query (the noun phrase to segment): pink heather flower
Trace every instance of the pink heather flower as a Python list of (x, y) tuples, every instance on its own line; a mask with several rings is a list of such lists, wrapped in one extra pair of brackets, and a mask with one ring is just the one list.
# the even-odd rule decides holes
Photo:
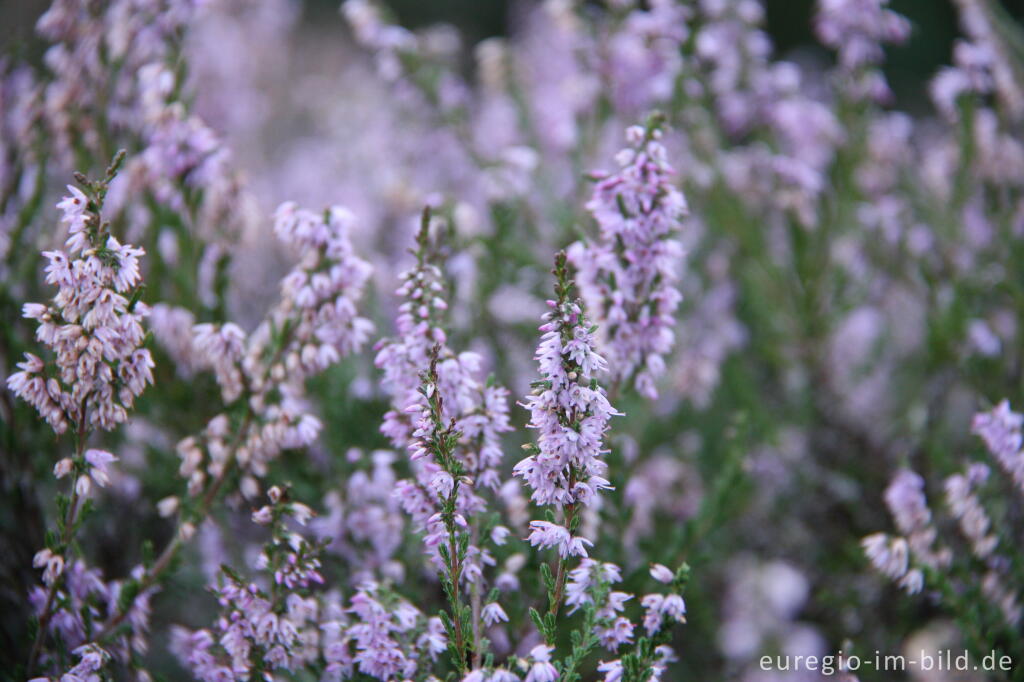
[(83, 215), (88, 204), (88, 199), (84, 193), (74, 186), (68, 185), (66, 187), (71, 196), (65, 196), (56, 206), (62, 213), (62, 220), (68, 222)]
[[(375, 365), (384, 372), (381, 383), (385, 391), (391, 398), (392, 410), (387, 413), (381, 430), (391, 441), (396, 448), (406, 448), (412, 436), (413, 424), (407, 413), (410, 407), (419, 405), (420, 374), (430, 366), (429, 354), (434, 345), (446, 343), (447, 337), (439, 322), (447, 305), (442, 296), (445, 289), (441, 270), (428, 261), (426, 252), (427, 224), (421, 230), (421, 243), (415, 266), (400, 274), (401, 285), (395, 293), (404, 299), (400, 305), (395, 323), (397, 337), (381, 340), (376, 346)], [(458, 397), (446, 395), (446, 406), (455, 417), (459, 412)], [(457, 369), (449, 363), (447, 369)]]
[[(144, 303), (129, 303), (129, 297), (139, 282), (139, 258), (144, 252), (104, 234), (99, 215), (88, 211), (88, 200), (82, 192), (74, 190), (59, 203), (71, 235), (69, 239), (70, 256), (62, 251), (43, 252), (48, 261), (46, 282), (59, 288), (50, 305), (26, 304), (22, 314), (38, 323), (36, 338), (54, 352), (55, 360), (52, 368), (35, 355), (27, 354), (20, 371), (7, 378), (7, 386), (16, 395), (32, 405), (57, 433), (64, 432), (70, 422), (82, 430), (93, 428), (111, 430), (127, 419), (127, 411), (152, 379), (153, 362), (148, 349), (142, 348), (145, 336), (141, 322), (149, 312)], [(86, 221), (94, 226), (91, 231), (85, 228)], [(98, 483), (104, 480), (102, 467)]]
[[(97, 618), (114, 611), (124, 583), (119, 581), (105, 582), (98, 570), (90, 569), (79, 559), (63, 565), (62, 581), (56, 594), (61, 606), (54, 614), (49, 623), (48, 630), (53, 636), (61, 638), (68, 649), (81, 659), (68, 673), (78, 670), (85, 680), (92, 679), (90, 671), (97, 669), (110, 658), (99, 653), (86, 636), (91, 626), (93, 634), (99, 622)], [(145, 651), (151, 590), (146, 590), (135, 599), (124, 622), (132, 626), (131, 636), (118, 636), (106, 641), (113, 651), (120, 654), (139, 653)], [(47, 592), (41, 587), (35, 587), (28, 596), (37, 617), (43, 611)], [(44, 550), (36, 554), (36, 566), (47, 565), (47, 570), (56, 571), (58, 563), (54, 555)], [(141, 577), (141, 566), (132, 571), (132, 579)]]
[(644, 625), (649, 635), (653, 635), (660, 631), (663, 625), (662, 608), (665, 599), (664, 595), (654, 593), (644, 596), (641, 602), (645, 610)]
[(498, 546), (504, 545), (506, 543), (506, 539), (511, 532), (507, 527), (500, 525), (493, 527), (491, 534), (491, 539), (494, 544)]
[[(569, 580), (566, 586), (566, 605), (570, 607), (569, 614), (573, 613), (584, 605), (593, 603), (591, 594), (594, 588), (600, 584), (610, 585), (621, 581), (621, 570), (617, 565), (610, 563), (603, 563), (585, 557), (577, 567), (569, 571)], [(625, 593), (613, 593), (608, 596), (619, 607), (612, 610), (621, 610), (621, 604), (632, 596)], [(613, 597), (612, 595), (622, 595)]]
[(686, 607), (683, 598), (677, 594), (667, 594), (661, 605), (661, 613), (665, 616), (680, 623), (685, 622)]
[[(417, 645), (428, 653), (431, 660), (435, 660), (443, 652), (447, 649), (447, 637), (443, 623), (440, 618), (432, 617), (427, 620), (427, 627), (424, 633), (417, 639)], [(417, 612), (415, 614), (417, 617), (421, 615)]]
[[(354, 217), (345, 209), (337, 206), (317, 214), (287, 204), (278, 210), (274, 228), (282, 242), (297, 249), (298, 263), (282, 281), (280, 301), (249, 335), (234, 323), (194, 325), (193, 334), (194, 366), (212, 368), (226, 403), (232, 403), (244, 397), (256, 418), (239, 445), (234, 446), (237, 455), (234, 460), (246, 471), (242, 484), (252, 490), (256, 477), (265, 476), (268, 463), (284, 449), (307, 447), (316, 440), (323, 423), (308, 411), (308, 403), (303, 398), (305, 380), (362, 347), (374, 326), (356, 312), (372, 267), (354, 254), (348, 234)], [(189, 494), (199, 494), (207, 475), (218, 476), (229, 463), (230, 439), (225, 416), (210, 421), (202, 442), (186, 439), (178, 449), (183, 458), (181, 474), (189, 477)]]
[(106, 248), (116, 265), (112, 272), (115, 291), (124, 292), (134, 287), (140, 280), (139, 258), (145, 253), (143, 249), (134, 247), (130, 245), (123, 245), (112, 235), (107, 241)]
[(671, 99), (679, 75), (683, 68), (682, 45), (689, 35), (688, 21), (691, 17), (690, 8), (673, 2), (652, 2), (631, 10), (620, 25), (612, 32), (599, 55), (607, 54), (607, 63), (602, 65), (602, 70), (608, 73), (617, 112), (639, 112)]
[(507, 615), (499, 603), (495, 602), (490, 602), (483, 607), (482, 614), (482, 619), (487, 626), (491, 626), (498, 622), (506, 622), (509, 620)]
[(650, 574), (656, 581), (667, 584), (672, 582), (674, 578), (674, 573), (667, 567), (661, 564), (652, 564), (650, 568)]
[(532, 648), (529, 653), (529, 657), (532, 661), (527, 675), (524, 679), (524, 682), (553, 682), (559, 678), (557, 670), (550, 662), (550, 657), (555, 648), (543, 645), (539, 645)]
[(78, 188), (68, 185), (69, 196), (64, 197), (56, 206), (62, 213), (61, 221), (67, 226), (69, 234), (66, 245), (73, 254), (86, 249), (90, 241), (86, 232), (86, 227), (89, 216), (86, 211), (89, 201), (85, 194)]
[(38, 568), (44, 568), (43, 581), (45, 585), (52, 585), (55, 580), (63, 573), (64, 567), (64, 558), (55, 554), (50, 549), (43, 549), (36, 553), (33, 559), (33, 567)]
[(245, 350), (246, 336), (243, 330), (234, 323), (229, 322), (220, 325), (209, 323), (195, 325), (192, 330), (193, 338), (193, 346), (198, 357), (205, 364), (214, 370), (223, 398), (227, 402), (232, 402), (240, 396), (243, 389), (243, 374), (239, 366)]
[(989, 412), (975, 415), (972, 424), (972, 432), (981, 437), (989, 451), (1014, 482), (1020, 491), (1024, 491), (1024, 455), (1021, 451), (1022, 445), (1022, 435), (1021, 430), (1024, 419), (1021, 414), (1012, 411), (1008, 401), (1004, 400)]
[(908, 571), (898, 583), (908, 594), (912, 595), (920, 593), (924, 585), (924, 573), (919, 569), (916, 568)]
[(569, 250), (570, 258), (579, 271), (578, 282), (585, 301), (600, 327), (612, 375), (619, 382), (631, 381), (641, 394), (652, 399), (656, 397), (655, 378), (664, 373), (664, 359), (674, 344), (675, 311), (682, 296), (677, 289), (678, 267), (683, 257), (682, 245), (677, 238), (680, 222), (687, 213), (686, 200), (670, 180), (674, 172), (667, 161), (665, 149), (658, 140), (660, 132), (653, 124), (647, 129), (632, 126), (626, 135), (630, 145), (616, 156), (622, 168), (614, 175), (602, 175), (587, 206), (600, 228), (599, 238), (589, 244), (575, 243)]
[(875, 65), (883, 60), (882, 43), (902, 43), (910, 34), (910, 23), (906, 18), (887, 8), (888, 0), (819, 0), (815, 26), (819, 38), (825, 45), (838, 49), (840, 63), (843, 68), (852, 70), (867, 65)]
[[(596, 374), (605, 367), (604, 360), (594, 350), (592, 337), (580, 303), (566, 299), (550, 303), (553, 310), (545, 315), (542, 340), (535, 355), (542, 379), (524, 404), (531, 414), (529, 427), (538, 430), (536, 452), (517, 463), (513, 471), (533, 489), (532, 500), (542, 505), (590, 504), (599, 490), (609, 488), (609, 482), (604, 476), (607, 466), (600, 456), (604, 453), (603, 440), (609, 418), (618, 414), (609, 403), (602, 388), (596, 384)], [(566, 537), (560, 544), (566, 545), (570, 540)], [(545, 539), (544, 546), (552, 544)]]
[[(532, 500), (541, 505), (588, 505), (594, 503), (598, 491), (612, 487), (604, 476), (608, 465), (600, 457), (604, 453), (603, 440), (609, 418), (618, 414), (610, 404), (595, 375), (606, 367), (603, 358), (595, 352), (591, 332), (580, 301), (571, 299), (566, 254), (556, 256), (557, 300), (547, 301), (551, 311), (545, 314), (540, 330), (543, 334), (535, 355), (542, 378), (522, 405), (530, 412), (529, 427), (538, 430), (536, 445), (531, 447), (533, 453), (515, 465), (513, 472), (533, 489)], [(560, 557), (587, 556), (585, 545), (592, 545), (592, 541), (580, 536), (572, 536), (568, 528), (545, 521), (531, 521), (530, 544), (543, 548), (557, 546)]]
[(614, 619), (609, 625), (605, 626), (599, 625), (595, 626), (594, 631), (603, 647), (614, 653), (621, 645), (632, 643), (634, 630), (634, 624), (627, 618), (620, 616)]
[(94, 674), (99, 672), (111, 658), (109, 653), (95, 644), (90, 643), (76, 648), (71, 653), (79, 658), (79, 663), (72, 667), (61, 679), (67, 678), (71, 680), (88, 680), (98, 677)]
[(95, 449), (88, 449), (85, 453), (85, 459), (90, 466), (89, 475), (99, 486), (104, 487), (109, 483), (108, 467), (110, 463), (119, 460), (116, 456), (106, 451)]
[(63, 458), (54, 466), (54, 476), (59, 479), (70, 474), (74, 466), (72, 458)]
[[(429, 234), (430, 214), (426, 210), (417, 237), (416, 264), (401, 274), (402, 283), (396, 293), (403, 298), (395, 324), (398, 335), (378, 342), (375, 363), (383, 372), (382, 386), (391, 399), (391, 409), (386, 413), (381, 430), (395, 445), (408, 451), (414, 477), (396, 482), (395, 498), (412, 518), (417, 529), (423, 532), (426, 551), (440, 567), (440, 546), (451, 541), (450, 533), (469, 528), (467, 519), (483, 513), (487, 503), (477, 490), (500, 488), (503, 453), (501, 434), (512, 429), (508, 419), (507, 392), (503, 387), (486, 385), (480, 378), (481, 358), (473, 352), (455, 353), (447, 344), (440, 318), (448, 307), (442, 296), (446, 288), (439, 268), (429, 261), (431, 247)], [(455, 461), (437, 462), (432, 444), (443, 436), (429, 400), (438, 399), (440, 424), (453, 424), (459, 436), (451, 454)], [(490, 553), (474, 543), (468, 547), (460, 578), (470, 584), (479, 581), (484, 565), (494, 563)], [(454, 494), (455, 512), (451, 529), (440, 512)]]
[(876, 533), (863, 538), (861, 543), (867, 557), (878, 571), (884, 575), (894, 580), (898, 580), (904, 577), (908, 570), (909, 548), (905, 539), (901, 538), (891, 538), (884, 533)]
[(989, 532), (992, 526), (992, 522), (975, 492), (977, 486), (988, 478), (989, 468), (982, 464), (974, 464), (963, 474), (955, 474), (948, 477), (945, 482), (946, 499), (947, 505), (952, 515), (959, 523), (961, 531), (971, 545), (972, 552), (980, 559), (985, 560), (991, 556), (997, 547), (999, 540), (997, 535)]
[(391, 621), (392, 616), (367, 592), (361, 591), (352, 598), (350, 611), (362, 622), (349, 628), (349, 634), (355, 643), (356, 653), (354, 660), (361, 672), (385, 680), (405, 669), (406, 657), (397, 641), (391, 638), (391, 632), (400, 632), (399, 627)]
[[(613, 584), (621, 581), (621, 570), (617, 565), (610, 563), (602, 563), (585, 557), (577, 567), (569, 572), (569, 579), (565, 589), (565, 604), (570, 607), (569, 615), (585, 605), (591, 604), (595, 606), (596, 623), (592, 630), (603, 646), (613, 651), (623, 644), (631, 642), (633, 637), (634, 625), (629, 619), (621, 615), (627, 601), (633, 598), (633, 594), (607, 589)], [(594, 603), (597, 594), (604, 595), (601, 602)]]
[(609, 662), (601, 661), (597, 668), (598, 672), (604, 673), (603, 682), (620, 682), (624, 673), (624, 669), (620, 659), (616, 659)]
[(564, 558), (575, 556), (587, 557), (587, 552), (584, 546), (594, 544), (585, 538), (571, 535), (565, 527), (545, 521), (533, 521), (530, 523), (531, 533), (528, 539), (532, 546), (536, 546), (542, 549), (550, 547), (557, 547), (560, 555)]
[(885, 492), (884, 498), (900, 532), (909, 535), (929, 524), (931, 520), (931, 514), (924, 496), (924, 481), (921, 476), (910, 470), (902, 470), (895, 476)]
[(666, 620), (684, 623), (686, 610), (685, 603), (682, 597), (677, 594), (669, 594), (665, 595), (653, 593), (644, 596), (641, 602), (645, 610), (644, 625), (649, 635), (655, 635), (665, 624)]

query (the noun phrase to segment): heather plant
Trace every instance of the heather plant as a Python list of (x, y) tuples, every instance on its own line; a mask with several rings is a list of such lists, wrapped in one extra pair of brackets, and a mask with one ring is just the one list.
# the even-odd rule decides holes
[(57, 0), (39, 11), (34, 36), (0, 56), (0, 504), (0, 679), (340, 680), (506, 682), (691, 680), (942, 679), (939, 671), (854, 668), (849, 658), (953, 651), (1012, 660), (1010, 669), (968, 671), (980, 679), (1023, 679), (1020, 530), (1024, 469), (1021, 404), (1024, 196), (1024, 37), (1012, 2), (953, 0), (958, 27), (942, 66), (908, 87), (905, 56), (932, 40), (939, 11), (889, 0), (817, 0), (806, 28), (815, 43), (789, 52), (774, 46), (771, 19), (784, 4), (758, 0), (511, 1), (501, 35), (479, 36), (457, 12), (450, 23), (417, 24), (403, 2), (345, 0), (338, 9), (296, 0)]

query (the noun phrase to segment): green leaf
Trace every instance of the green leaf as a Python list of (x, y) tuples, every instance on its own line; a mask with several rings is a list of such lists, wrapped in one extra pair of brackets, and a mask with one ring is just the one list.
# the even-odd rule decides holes
[(544, 636), (546, 636), (547, 630), (546, 625), (541, 615), (534, 607), (530, 607), (529, 611), (531, 619), (532, 619), (538, 631)]

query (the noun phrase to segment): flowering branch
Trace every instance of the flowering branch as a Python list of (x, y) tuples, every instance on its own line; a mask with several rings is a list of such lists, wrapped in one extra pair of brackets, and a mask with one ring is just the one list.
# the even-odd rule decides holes
[(684, 252), (678, 237), (680, 223), (688, 212), (686, 199), (671, 181), (675, 172), (667, 160), (667, 153), (661, 142), (664, 115), (651, 114), (644, 126), (632, 126), (625, 132), (628, 146), (615, 156), (621, 167), (615, 174), (596, 173), (597, 184), (587, 206), (599, 227), (599, 235), (593, 242), (573, 244), (569, 250), (570, 259), (579, 271), (579, 283), (584, 300), (600, 324), (615, 387), (632, 382), (639, 393), (650, 399), (656, 398), (655, 378), (665, 371), (664, 357), (671, 351), (674, 341), (675, 312), (682, 297), (677, 287), (679, 263), (683, 262)]
[(418, 429), (413, 433), (421, 438), (412, 446), (430, 453), (450, 482), (450, 489), (441, 498), (440, 518), (445, 528), (448, 544), (441, 544), (438, 549), (446, 570), (440, 576), (449, 604), (450, 614), (441, 613), (451, 644), (452, 660), (460, 674), (465, 674), (469, 652), (477, 650), (475, 643), (468, 649), (465, 641), (473, 637), (470, 627), (472, 616), (469, 608), (462, 603), (460, 588), (470, 537), (465, 531), (466, 520), (457, 509), (459, 487), (464, 475), (462, 464), (455, 456), (455, 448), (461, 435), (455, 428), (454, 418), (444, 423), (444, 402), (438, 383), (437, 363), (440, 347), (435, 345), (431, 351), (430, 368), (423, 376), (421, 392), (426, 402)]
[(605, 369), (605, 361), (593, 350), (593, 329), (583, 314), (582, 302), (572, 297), (573, 284), (569, 274), (566, 254), (560, 251), (555, 260), (555, 300), (547, 301), (551, 311), (545, 314), (545, 323), (539, 328), (544, 333), (536, 354), (542, 379), (534, 383), (534, 390), (523, 405), (532, 413), (529, 426), (540, 431), (536, 443), (525, 446), (530, 454), (513, 468), (533, 490), (532, 499), (539, 504), (560, 506), (562, 510), (562, 523), (556, 523), (554, 515), (549, 511), (547, 520), (530, 522), (530, 544), (543, 548), (555, 546), (559, 551), (554, 578), (546, 568), (543, 576), (549, 592), (548, 616), (543, 619), (534, 612), (534, 618), (549, 644), (554, 640), (554, 620), (561, 604), (566, 576), (566, 560), (571, 556), (588, 556), (584, 545), (592, 545), (591, 540), (575, 535), (579, 526), (578, 506), (592, 502), (599, 490), (611, 488), (604, 474), (608, 465), (599, 457), (605, 452), (602, 441), (610, 416), (620, 414), (610, 405), (594, 374)]
[[(304, 380), (360, 348), (373, 325), (356, 314), (355, 305), (369, 276), (370, 266), (354, 254), (347, 234), (355, 218), (343, 207), (334, 207), (318, 215), (286, 202), (276, 212), (275, 232), (283, 242), (299, 245), (299, 264), (283, 279), (281, 299), (259, 328), (249, 337), (234, 323), (197, 325), (194, 329), (195, 354), (215, 371), (225, 403), (244, 406), (233, 434), (227, 415), (214, 416), (204, 431), (206, 453), (194, 437), (187, 438), (177, 446), (183, 459), (180, 472), (188, 478), (188, 492), (200, 501), (179, 514), (177, 532), (153, 565), (133, 584), (120, 609), (101, 628), (99, 639), (109, 636), (126, 618), (134, 596), (156, 584), (171, 565), (180, 548), (193, 536), (197, 525), (208, 516), (227, 479), (241, 471), (243, 492), (259, 489), (253, 476), (264, 474), (267, 462), (285, 448), (306, 446), (314, 440), (321, 425), (314, 416), (303, 413), (299, 400)], [(179, 506), (178, 498), (167, 498), (167, 507), (172, 514)]]
[(100, 181), (91, 181), (78, 172), (74, 176), (83, 189), (68, 186), (69, 194), (58, 205), (68, 229), (67, 252), (59, 250), (43, 252), (48, 259), (47, 282), (60, 288), (50, 305), (27, 303), (23, 315), (38, 322), (37, 338), (54, 351), (53, 366), (27, 352), (18, 372), (8, 377), (7, 386), (16, 395), (33, 405), (59, 436), (72, 426), (76, 454), (57, 463), (54, 472), (57, 478), (72, 474), (70, 496), (59, 495), (58, 534), (35, 556), (34, 565), (45, 568), (43, 577), (48, 588), (38, 621), (38, 630), (28, 657), (27, 668), (31, 672), (46, 638), (76, 533), (89, 509), (86, 500), (94, 483), (102, 487), (109, 483), (108, 466), (118, 458), (106, 451), (86, 448), (93, 430), (112, 430), (127, 419), (127, 411), (152, 379), (153, 358), (142, 346), (145, 336), (140, 322), (149, 310), (140, 300), (143, 289), (140, 283), (139, 259), (144, 250), (120, 243), (111, 235), (101, 213), (106, 194), (124, 161), (126, 152), (117, 153)]

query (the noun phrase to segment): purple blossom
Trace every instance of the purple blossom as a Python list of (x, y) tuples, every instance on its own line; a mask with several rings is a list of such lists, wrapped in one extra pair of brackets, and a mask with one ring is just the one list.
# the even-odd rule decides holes
[(679, 264), (683, 257), (682, 246), (676, 237), (687, 207), (684, 197), (671, 181), (674, 171), (668, 163), (657, 123), (652, 120), (646, 129), (635, 125), (627, 131), (628, 147), (617, 154), (620, 170), (613, 175), (599, 174), (592, 198), (586, 205), (600, 228), (599, 239), (587, 244), (577, 243), (569, 251), (570, 259), (579, 270), (578, 283), (589, 308), (603, 328), (603, 346), (607, 348), (610, 370), (616, 382), (632, 382), (641, 394), (652, 399), (656, 397), (655, 378), (665, 372), (664, 359), (674, 344), (675, 311), (681, 299), (677, 286)]
[(1024, 417), (1012, 411), (1008, 401), (1003, 400), (991, 411), (975, 415), (972, 424), (972, 432), (981, 437), (989, 451), (1014, 482), (1020, 490), (1024, 490), (1024, 453), (1021, 452), (1022, 442), (1021, 428), (1024, 423)]
[(151, 371), (154, 365), (148, 349), (141, 347), (145, 338), (141, 320), (149, 313), (146, 305), (123, 296), (131, 293), (140, 282), (138, 259), (143, 250), (123, 245), (103, 232), (101, 217), (83, 193), (77, 190), (58, 204), (69, 227), (69, 252), (47, 250), (47, 282), (59, 287), (50, 304), (25, 304), (24, 317), (38, 321), (37, 340), (52, 350), (55, 356), (52, 370), (38, 357), (29, 353), (18, 367), (22, 370), (7, 377), (8, 389), (31, 404), (57, 433), (63, 433), (71, 423), (82, 434), (94, 428), (111, 430), (125, 421), (136, 397), (154, 380)]
[[(401, 274), (402, 284), (396, 293), (403, 298), (396, 321), (398, 336), (378, 342), (375, 362), (383, 371), (382, 385), (391, 398), (392, 408), (385, 416), (381, 431), (391, 439), (394, 445), (408, 450), (415, 478), (397, 482), (394, 494), (424, 536), (426, 551), (440, 567), (440, 546), (451, 542), (452, 529), (469, 530), (467, 519), (478, 518), (487, 506), (479, 491), (498, 489), (501, 483), (499, 472), (503, 459), (500, 435), (510, 430), (506, 389), (480, 381), (480, 356), (470, 352), (456, 353), (448, 347), (440, 319), (448, 307), (443, 295), (446, 288), (439, 269), (430, 260), (429, 212), (425, 212), (417, 238), (416, 265)], [(468, 547), (461, 578), (473, 583), (481, 576), (484, 565), (494, 563), (489, 551), (475, 544)], [(448, 436), (440, 432), (453, 429), (458, 434), (451, 461), (437, 459), (433, 443)], [(455, 514), (449, 521), (442, 510), (449, 501), (454, 501)]]
[(558, 671), (550, 661), (554, 648), (543, 645), (539, 645), (532, 648), (529, 654), (531, 661), (528, 672), (523, 682), (553, 682), (559, 678)]
[(661, 564), (652, 564), (650, 568), (650, 574), (655, 580), (664, 584), (671, 583), (674, 578), (674, 573), (667, 567)]
[(498, 602), (490, 602), (483, 607), (482, 612), (482, 619), (485, 625), (490, 626), (500, 622), (508, 622), (508, 616)]
[[(559, 300), (549, 302), (551, 311), (545, 314), (541, 341), (536, 353), (541, 379), (523, 405), (530, 413), (529, 427), (538, 430), (536, 446), (532, 446), (531, 454), (515, 465), (514, 472), (533, 490), (532, 499), (540, 505), (592, 505), (599, 490), (610, 488), (610, 484), (604, 476), (608, 465), (600, 458), (605, 451), (603, 441), (609, 418), (618, 414), (607, 400), (604, 390), (597, 383), (596, 375), (605, 368), (605, 360), (596, 353), (591, 331), (580, 302), (569, 299), (567, 275), (565, 271), (565, 255), (561, 253), (556, 270), (559, 274)], [(531, 543), (545, 547), (557, 545), (562, 556), (586, 555), (583, 544), (591, 544), (583, 538), (571, 537), (568, 530), (558, 531), (549, 522), (533, 521)]]
[(891, 98), (889, 88), (880, 72), (870, 69), (881, 63), (884, 57), (883, 43), (903, 43), (910, 34), (910, 22), (903, 16), (887, 8), (888, 0), (819, 0), (815, 24), (816, 32), (822, 43), (837, 50), (840, 68), (848, 78), (852, 78), (854, 82), (848, 84), (854, 94), (865, 95), (879, 101)]

